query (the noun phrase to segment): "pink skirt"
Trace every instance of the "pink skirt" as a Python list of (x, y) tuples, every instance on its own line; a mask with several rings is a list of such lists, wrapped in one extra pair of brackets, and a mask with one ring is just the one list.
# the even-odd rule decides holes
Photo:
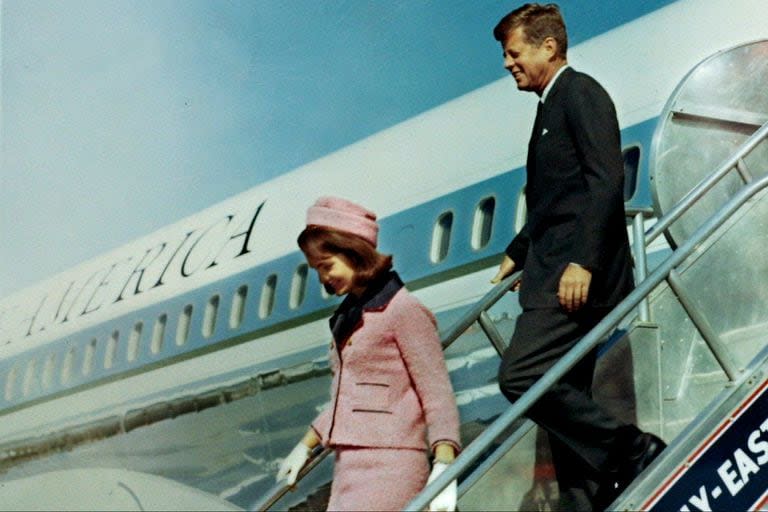
[(425, 451), (409, 449), (363, 448), (342, 447), (336, 446), (334, 477), (327, 511), (383, 511), (387, 510), (400, 511), (424, 488), (429, 474), (429, 464)]

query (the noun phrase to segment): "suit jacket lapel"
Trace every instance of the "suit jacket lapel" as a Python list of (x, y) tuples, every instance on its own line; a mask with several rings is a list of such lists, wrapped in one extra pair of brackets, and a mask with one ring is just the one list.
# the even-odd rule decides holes
[(556, 101), (556, 97), (560, 89), (564, 87), (570, 76), (575, 71), (569, 67), (560, 74), (547, 95), (547, 106), (541, 101), (538, 102), (536, 116), (529, 144), (527, 163), (528, 172), (534, 172), (535, 160), (535, 147), (542, 135), (543, 130), (546, 128), (544, 120), (546, 116), (544, 111)]
[(571, 76), (575, 71), (572, 67), (568, 67), (562, 71), (562, 72), (557, 78), (551, 89), (548, 93), (546, 99), (547, 103), (552, 102), (562, 88), (564, 88), (566, 83), (570, 80)]

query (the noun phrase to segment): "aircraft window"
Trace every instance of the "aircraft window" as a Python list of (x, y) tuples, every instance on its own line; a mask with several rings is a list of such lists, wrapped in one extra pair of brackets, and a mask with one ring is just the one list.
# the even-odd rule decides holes
[(143, 329), (143, 322), (137, 322), (134, 326), (131, 332), (128, 343), (127, 356), (127, 360), (130, 362), (134, 361), (138, 356), (141, 337)]
[(625, 175), (624, 188), (624, 201), (629, 201), (635, 194), (637, 187), (638, 175), (640, 156), (640, 146), (632, 146), (623, 150), (624, 171)]
[(473, 249), (478, 250), (484, 248), (489, 242), (491, 238), (496, 202), (495, 197), (487, 197), (480, 201), (475, 211), (472, 232), (472, 245)]
[(431, 252), (430, 256), (433, 263), (438, 263), (444, 260), (448, 253), (450, 242), (453, 219), (453, 213), (449, 211), (441, 214), (435, 224), (433, 231)]
[(54, 352), (48, 355), (45, 361), (42, 376), (42, 385), (43, 389), (48, 389), (52, 383), (56, 357)]
[(290, 300), (290, 308), (295, 309), (301, 306), (304, 301), (306, 293), (308, 273), (308, 265), (304, 263), (298, 266), (294, 274), (291, 287)]
[(245, 306), (248, 290), (248, 286), (244, 285), (239, 287), (233, 298), (229, 321), (229, 327), (232, 329), (238, 328), (242, 323), (244, 316)]
[(18, 371), (16, 366), (13, 366), (8, 374), (6, 379), (5, 392), (5, 399), (10, 401), (13, 397), (13, 394), (16, 380)]
[(259, 316), (263, 319), (268, 317), (272, 313), (274, 306), (277, 281), (277, 274), (272, 274), (268, 276), (262, 288), (262, 290), (259, 311)]
[(117, 348), (119, 337), (119, 331), (115, 330), (110, 337), (107, 343), (106, 352), (105, 350), (104, 369), (110, 369), (114, 365), (115, 357), (117, 352)]
[(220, 301), (220, 295), (214, 295), (209, 300), (206, 306), (203, 322), (202, 333), (205, 338), (209, 338), (215, 331), (216, 322)]
[(82, 370), (82, 375), (86, 376), (90, 374), (92, 370), (93, 366), (93, 362), (97, 343), (97, 339), (93, 338), (86, 346), (84, 356)]
[(522, 187), (517, 200), (515, 215), (514, 225), (515, 229), (515, 233), (519, 233), (527, 221), (526, 187)]
[(162, 348), (165, 332), (167, 321), (167, 314), (161, 314), (156, 321), (154, 325), (150, 347), (152, 353), (157, 354)]
[(62, 384), (67, 384), (71, 378), (72, 370), (74, 364), (75, 356), (75, 349), (73, 346), (67, 353), (64, 358), (62, 366), (61, 381)]
[(180, 315), (176, 333), (176, 345), (181, 346), (185, 344), (188, 339), (191, 321), (191, 317), (193, 312), (193, 306), (187, 304)]
[(23, 384), (23, 388), (22, 390), (23, 396), (27, 396), (30, 394), (35, 377), (37, 363), (35, 359), (31, 359), (28, 364)]

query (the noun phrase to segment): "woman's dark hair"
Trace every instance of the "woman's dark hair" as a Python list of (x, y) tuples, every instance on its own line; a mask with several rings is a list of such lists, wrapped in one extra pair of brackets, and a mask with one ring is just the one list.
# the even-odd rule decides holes
[(379, 253), (371, 243), (358, 236), (321, 226), (308, 225), (300, 234), (297, 240), (298, 245), (305, 255), (314, 254), (340, 254), (346, 257), (355, 269), (357, 285), (364, 286), (390, 270), (394, 264), (392, 256)]

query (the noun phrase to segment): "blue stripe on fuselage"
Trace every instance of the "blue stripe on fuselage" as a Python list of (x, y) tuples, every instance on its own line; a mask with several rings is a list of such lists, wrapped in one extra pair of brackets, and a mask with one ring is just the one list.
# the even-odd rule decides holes
[[(309, 277), (304, 301), (297, 308), (290, 308), (291, 281), (298, 267), (305, 263), (302, 253), (296, 252), (197, 289), (101, 323), (0, 362), (0, 388), (11, 392), (0, 396), (0, 414), (35, 401), (46, 400), (83, 388), (145, 371), (204, 353), (221, 349), (327, 316), (340, 300), (335, 297), (325, 298), (316, 279)], [(380, 250), (394, 254), (396, 266), (410, 288), (421, 288), (440, 281), (482, 269), (494, 264), (514, 234), (514, 216), (525, 179), (524, 168), (517, 168), (390, 216), (381, 220)], [(656, 119), (651, 119), (622, 130), (624, 146), (639, 145), (641, 152), (637, 190), (627, 204), (636, 207), (651, 206), (648, 162), (644, 152), (649, 148)], [(479, 203), (489, 197), (495, 198), (492, 236), (484, 247), (474, 248), (471, 242), (475, 212)], [(435, 264), (430, 258), (435, 221), (446, 212), (452, 213), (449, 246), (444, 258)], [(277, 276), (273, 309), (265, 319), (258, 315), (263, 284), (273, 275)], [(229, 324), (234, 296), (247, 287), (242, 323), (234, 327)], [(155, 324), (162, 317), (166, 318), (163, 343), (155, 353), (149, 348)], [(130, 362), (127, 356), (129, 337), (139, 321), (143, 327), (136, 357)], [(215, 325), (208, 336), (203, 335), (204, 312), (214, 301), (217, 305)], [(183, 311), (191, 309), (189, 334), (183, 345), (176, 342)], [(111, 368), (103, 367), (112, 338), (116, 338), (117, 351)], [(93, 368), (86, 374), (82, 371), (85, 355), (91, 349)], [(49, 384), (43, 388), (43, 371), (53, 372), (45, 381)], [(10, 385), (6, 382), (13, 368), (16, 380)], [(46, 362), (53, 360), (54, 368), (44, 369)], [(30, 365), (34, 366), (32, 377), (27, 377)], [(27, 393), (22, 392), (26, 380)]]

